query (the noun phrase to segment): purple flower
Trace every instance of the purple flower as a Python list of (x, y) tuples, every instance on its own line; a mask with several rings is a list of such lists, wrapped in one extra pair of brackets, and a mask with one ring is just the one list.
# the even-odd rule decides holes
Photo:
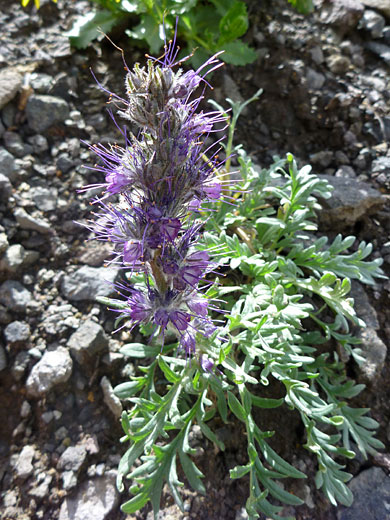
[(198, 251), (197, 243), (202, 223), (194, 221), (193, 212), (199, 212), (203, 203), (216, 201), (223, 197), (228, 183), (217, 177), (221, 164), (217, 159), (219, 141), (205, 148), (204, 143), (217, 124), (226, 120), (219, 112), (202, 112), (198, 110), (204, 93), (195, 94), (201, 85), (205, 89), (208, 84), (205, 78), (208, 73), (222, 65), (215, 55), (195, 71), (183, 72), (181, 68), (177, 69), (175, 39), (165, 47), (165, 55), (158, 59), (150, 58), (145, 66), (136, 65), (126, 76), (126, 100), (110, 93), (116, 104), (122, 104), (121, 116), (138, 127), (138, 136), (134, 135), (114, 121), (124, 141), (123, 145), (95, 145), (90, 147), (97, 157), (98, 163), (91, 170), (103, 177), (101, 183), (84, 188), (101, 187), (104, 194), (94, 200), (95, 207), (100, 207), (96, 222), (88, 222), (86, 227), (95, 233), (97, 239), (109, 241), (114, 247), (112, 262), (126, 269), (144, 274), (144, 288), (118, 285), (127, 300), (127, 307), (117, 310), (122, 317), (128, 317), (132, 327), (151, 322), (163, 338), (168, 328), (176, 332), (182, 349), (189, 356), (195, 354), (197, 333), (209, 337), (216, 329), (208, 315), (210, 308), (209, 301), (203, 294), (200, 287), (205, 276), (215, 267), (206, 251)]
[(212, 360), (205, 355), (203, 353), (200, 357), (200, 364), (203, 371), (206, 372), (212, 373), (212, 369), (214, 368), (214, 364)]

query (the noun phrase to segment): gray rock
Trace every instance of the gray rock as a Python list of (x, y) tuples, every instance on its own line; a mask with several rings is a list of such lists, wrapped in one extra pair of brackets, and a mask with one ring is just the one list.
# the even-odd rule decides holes
[(346, 73), (348, 70), (351, 64), (350, 60), (346, 57), (339, 54), (333, 54), (326, 59), (326, 62), (330, 71), (334, 74), (342, 75)]
[(359, 219), (380, 209), (386, 200), (383, 195), (369, 184), (364, 182), (358, 182), (354, 179), (343, 177), (335, 177), (327, 175), (322, 175), (334, 188), (332, 195), (329, 199), (321, 201), (323, 208), (319, 215), (321, 221), (324, 227), (331, 228), (337, 231), (349, 226), (354, 225)]
[(321, 47), (317, 45), (317, 46), (314, 47), (309, 51), (312, 59), (317, 65), (320, 65), (324, 60), (324, 55)]
[(322, 88), (324, 84), (326, 79), (324, 75), (315, 71), (314, 69), (308, 67), (306, 75), (306, 79), (307, 87), (310, 89), (315, 90), (320, 89)]
[(6, 355), (4, 347), (0, 344), (0, 371), (4, 370), (7, 366), (7, 362)]
[(41, 500), (49, 495), (49, 487), (52, 481), (53, 477), (53, 476), (48, 474), (44, 474), (44, 478), (42, 482), (37, 486), (35, 486), (31, 489), (29, 490), (28, 494), (33, 497), (39, 500)]
[(31, 475), (33, 471), (33, 467), (32, 462), (35, 455), (35, 451), (33, 446), (28, 445), (24, 446), (18, 457), (15, 468), (17, 477), (24, 480)]
[(12, 185), (8, 177), (1, 173), (0, 174), (0, 200), (7, 202), (8, 200), (12, 195)]
[(13, 376), (16, 381), (20, 381), (24, 375), (26, 369), (29, 363), (30, 357), (28, 353), (24, 351), (20, 351), (17, 355), (14, 362), (12, 367), (11, 368), (11, 372)]
[(8, 247), (8, 241), (6, 233), (2, 232), (0, 232), (0, 254), (4, 253)]
[(84, 463), (86, 459), (87, 453), (85, 447), (80, 445), (81, 446), (69, 446), (62, 454), (57, 464), (57, 469), (60, 471), (72, 471), (78, 473), (80, 469)]
[(378, 173), (378, 174), (382, 173), (386, 173), (390, 175), (390, 157), (379, 157), (379, 158), (373, 161), (371, 169), (372, 169), (372, 173)]
[(43, 131), (55, 124), (63, 122), (66, 120), (69, 114), (69, 105), (61, 98), (53, 96), (41, 95), (32, 95), (28, 100), (26, 107), (26, 112), (29, 125), (32, 129), (38, 133)]
[(31, 332), (28, 323), (21, 321), (14, 321), (7, 325), (4, 331), (5, 338), (8, 343), (11, 344), (26, 342), (30, 337)]
[(115, 484), (115, 475), (110, 472), (104, 476), (92, 479), (85, 482), (80, 486), (74, 497), (66, 497), (60, 508), (59, 520), (85, 520), (90, 518), (94, 520), (105, 520), (118, 504), (119, 497)]
[(310, 156), (310, 160), (314, 165), (318, 165), (322, 167), (323, 168), (327, 168), (331, 163), (333, 159), (333, 152), (325, 150), (324, 150), (311, 155)]
[(389, 65), (390, 65), (390, 46), (376, 42), (369, 42), (365, 45), (369, 50), (376, 54), (382, 59)]
[(56, 162), (57, 166), (63, 173), (67, 173), (75, 164), (73, 160), (70, 158), (68, 154), (64, 153), (63, 153), (58, 156), (58, 157)]
[(367, 381), (373, 383), (377, 381), (383, 368), (387, 353), (387, 348), (376, 332), (373, 328), (367, 327), (367, 328), (359, 330), (357, 336), (361, 339), (362, 343), (359, 347), (362, 351), (362, 355), (365, 359), (364, 363), (358, 366), (358, 368), (360, 375), (359, 380)]
[(63, 489), (67, 490), (68, 491), (76, 487), (77, 485), (77, 476), (73, 471), (69, 470), (70, 471), (64, 471), (61, 476), (63, 484)]
[(380, 326), (379, 322), (375, 308), (371, 304), (369, 298), (362, 284), (353, 280), (351, 288), (350, 295), (354, 300), (354, 308), (358, 316), (365, 322), (366, 326), (371, 328), (375, 330), (379, 330)]
[(104, 401), (110, 410), (118, 420), (121, 416), (122, 412), (122, 405), (119, 399), (115, 394), (112, 387), (110, 382), (106, 376), (101, 379), (100, 385), (103, 391)]
[(384, 17), (375, 11), (368, 9), (366, 9), (360, 22), (360, 26), (370, 32), (372, 38), (381, 38), (386, 23)]
[(361, 2), (357, 0), (333, 0), (325, 3), (320, 12), (320, 18), (323, 23), (333, 26), (337, 29), (339, 33), (343, 35), (356, 28), (356, 27), (364, 12), (364, 8)]
[(39, 155), (45, 152), (49, 149), (48, 141), (47, 141), (46, 137), (40, 134), (36, 134), (28, 139), (28, 142), (32, 145), (34, 153), (38, 155)]
[(335, 176), (335, 177), (354, 178), (356, 178), (356, 173), (355, 171), (351, 166), (347, 165), (343, 165), (336, 171)]
[(21, 312), (25, 312), (27, 306), (33, 301), (31, 293), (19, 282), (14, 280), (6, 280), (0, 287), (0, 301), (8, 310), (12, 311)]
[(34, 263), (39, 257), (39, 253), (35, 251), (26, 251), (22, 245), (18, 244), (14, 244), (9, 247), (4, 255), (0, 261), (0, 269), (12, 273), (16, 273), (21, 267), (25, 267)]
[(0, 109), (4, 107), (7, 103), (13, 99), (21, 88), (23, 79), (21, 75), (17, 72), (9, 68), (7, 68), (0, 71)]
[(386, 16), (390, 19), (390, 5), (388, 0), (360, 0), (362, 4), (372, 8), (380, 11)]
[(22, 139), (19, 134), (9, 131), (5, 131), (3, 137), (4, 143), (7, 150), (13, 155), (20, 158), (27, 154), (31, 152), (32, 150), (31, 146), (25, 145)]
[(14, 209), (14, 216), (16, 220), (22, 229), (34, 230), (40, 233), (45, 234), (52, 233), (52, 226), (47, 222), (39, 218), (35, 218), (30, 215), (22, 208), (19, 207)]
[(243, 507), (237, 511), (235, 516), (235, 520), (247, 520), (249, 517), (245, 507)]
[(31, 191), (30, 189), (31, 196), (36, 206), (42, 211), (51, 211), (55, 210), (57, 205), (58, 193), (57, 189), (53, 187), (49, 188), (41, 187), (34, 187)]
[(62, 347), (59, 347), (53, 351), (45, 352), (42, 358), (32, 369), (26, 383), (26, 389), (28, 394), (34, 397), (38, 397), (46, 393), (59, 384), (67, 381), (71, 377), (73, 363), (68, 351), (68, 350)]
[(79, 363), (83, 364), (89, 361), (94, 356), (108, 347), (108, 340), (101, 325), (91, 320), (86, 320), (78, 329), (77, 331), (73, 333), (68, 342), (68, 346), (72, 354)]
[(348, 486), (354, 495), (354, 500), (352, 505), (347, 508), (340, 506), (337, 510), (337, 520), (356, 520), (360, 519), (369, 520), (384, 520), (389, 518), (390, 488), (390, 479), (383, 470), (377, 467), (372, 467), (363, 471), (351, 480)]
[(26, 418), (31, 414), (31, 406), (28, 401), (23, 401), (20, 412), (20, 416), (25, 419)]
[(0, 147), (0, 173), (4, 175), (10, 179), (12, 182), (13, 178), (13, 175), (15, 171), (15, 157), (4, 148)]
[(114, 290), (113, 284), (119, 276), (119, 272), (118, 269), (112, 268), (95, 268), (87, 266), (83, 266), (72, 274), (63, 276), (61, 287), (62, 294), (69, 300), (74, 301), (80, 301), (85, 300), (94, 301), (98, 296), (107, 297), (113, 294)]

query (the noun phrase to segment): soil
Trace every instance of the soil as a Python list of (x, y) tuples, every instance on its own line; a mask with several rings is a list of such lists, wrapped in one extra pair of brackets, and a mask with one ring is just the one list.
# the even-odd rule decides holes
[[(3, 330), (16, 319), (28, 323), (31, 333), (28, 340), (8, 346), (5, 334), (0, 335), (0, 345), (6, 347), (7, 368), (0, 373), (0, 479), (3, 504), (0, 514), (2, 520), (57, 520), (64, 497), (73, 496), (82, 483), (115, 469), (124, 447), (119, 442), (121, 431), (119, 422), (103, 402), (100, 380), (106, 375), (114, 387), (134, 369), (123, 357), (99, 358), (88, 365), (73, 364), (72, 377), (39, 399), (26, 395), (26, 379), (45, 348), (66, 344), (84, 317), (97, 317), (108, 336), (113, 329), (113, 318), (105, 309), (91, 301), (69, 301), (61, 289), (63, 277), (84, 265), (102, 266), (106, 251), (87, 240), (88, 232), (73, 223), (89, 217), (88, 198), (75, 190), (95, 179), (83, 165), (93, 160), (81, 141), (113, 143), (116, 131), (104, 107), (108, 96), (97, 87), (89, 69), (108, 90), (124, 95), (124, 74), (121, 54), (107, 41), (95, 42), (84, 50), (70, 49), (64, 31), (70, 28), (77, 14), (89, 12), (87, 1), (58, 0), (58, 4), (43, 0), (39, 12), (31, 5), (23, 11), (18, 2), (0, 2), (1, 41), (0, 72), (8, 66), (23, 75), (25, 84), (1, 111), (0, 145), (15, 152), (17, 171), (12, 178), (12, 195), (7, 200), (0, 196), (0, 223), (10, 245), (17, 244), (39, 253), (35, 261), (11, 272), (0, 271), (0, 284), (8, 279), (18, 280), (31, 291), (37, 304), (24, 313), (0, 307), (0, 320)], [(261, 87), (264, 93), (240, 118), (235, 136), (258, 166), (267, 167), (275, 156), (293, 152), (300, 164), (312, 163), (315, 172), (367, 182), (387, 198), (381, 209), (356, 221), (353, 225), (325, 230), (331, 238), (339, 231), (373, 243), (375, 257), (384, 257), (383, 271), (390, 276), (390, 95), (389, 62), (372, 50), (372, 42), (390, 46), (390, 18), (381, 37), (373, 38), (371, 31), (351, 21), (340, 26), (327, 16), (327, 3), (319, 1), (313, 14), (302, 17), (281, 1), (248, 2), (250, 28), (244, 39), (258, 51), (258, 61), (244, 67), (227, 66), (211, 78), (215, 88), (210, 95), (223, 105), (225, 97), (248, 99)], [(246, 518), (243, 511), (247, 494), (248, 480), (230, 481), (228, 469), (246, 462), (246, 445), (240, 425), (233, 420), (229, 425), (215, 424), (227, 450), (222, 453), (206, 440), (200, 440), (197, 462), (204, 475), (207, 494), (203, 497), (184, 489), (187, 512), (181, 513), (166, 492), (159, 519), (237, 520)], [(273, 410), (258, 418), (271, 430), (278, 430), (273, 446), (280, 454), (308, 474), (307, 486), (299, 488), (295, 483), (285, 484), (309, 503), (296, 509), (285, 507), (285, 515), (294, 514), (298, 520), (340, 520), (341, 508), (335, 508), (314, 488), (315, 460), (303, 448), (303, 433), (296, 413)], [(387, 447), (376, 457), (351, 461), (346, 468), (355, 476), (374, 465), (389, 471), (390, 369), (389, 352), (381, 372), (359, 397), (359, 406), (369, 406), (380, 425), (377, 436)], [(64, 99), (71, 110), (68, 119), (40, 132), (31, 127), (25, 108), (29, 95), (46, 93)], [(57, 465), (67, 445), (87, 444), (93, 437), (99, 448), (90, 450), (77, 476), (77, 486), (64, 489), (63, 476)], [(366, 291), (379, 320), (378, 337), (390, 347), (390, 284), (386, 279)], [(35, 208), (27, 192), (36, 187), (54, 188), (63, 202), (60, 211), (45, 211)], [(48, 234), (18, 226), (14, 210), (20, 206), (47, 220), (52, 231)], [(117, 30), (111, 38), (123, 50), (128, 64), (143, 60), (144, 50)], [(35, 446), (34, 471), (26, 478), (18, 477), (14, 466), (23, 446)], [(58, 328), (51, 332), (45, 320), (54, 316), (53, 306), (70, 304), (69, 316), (58, 318)], [(127, 518), (116, 505), (106, 520), (152, 519), (150, 508)], [(46, 496), (30, 494), (40, 484), (40, 474), (52, 476)], [(48, 149), (38, 152), (30, 143), (37, 134), (45, 136)], [(21, 137), (22, 149), (11, 148), (5, 130)], [(115, 354), (128, 337), (124, 334), (110, 340), (110, 348)], [(32, 408), (25, 417), (20, 414), (26, 399)], [(352, 377), (362, 378), (352, 363), (348, 368)], [(379, 158), (387, 159), (387, 168), (375, 167)], [(72, 326), (59, 326), (67, 319), (76, 320)], [(60, 412), (49, 422), (47, 412)], [(61, 166), (61, 153), (70, 166)]]

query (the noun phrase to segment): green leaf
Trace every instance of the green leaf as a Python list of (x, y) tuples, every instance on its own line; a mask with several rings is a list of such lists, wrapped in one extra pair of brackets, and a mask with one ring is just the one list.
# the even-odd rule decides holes
[(169, 382), (170, 381), (172, 383), (176, 383), (180, 381), (181, 380), (181, 376), (175, 373), (169, 366), (162, 357), (163, 356), (158, 356), (158, 363), (160, 368)]
[(223, 45), (223, 49), (225, 52), (221, 55), (221, 59), (227, 63), (234, 65), (246, 65), (254, 62), (257, 58), (256, 52), (245, 43), (239, 40), (227, 43)]
[(244, 476), (250, 471), (253, 466), (253, 463), (249, 463), (246, 465), (236, 466), (232, 469), (230, 469), (229, 474), (230, 474), (230, 478), (234, 479), (238, 479), (243, 477)]
[(163, 37), (163, 26), (156, 23), (154, 17), (148, 14), (142, 14), (140, 23), (134, 29), (125, 31), (127, 35), (132, 38), (142, 40), (146, 40), (152, 54), (158, 54), (164, 42)]
[(155, 357), (160, 353), (159, 347), (155, 347), (144, 345), (140, 343), (130, 343), (125, 345), (119, 350), (123, 355), (136, 358)]
[(120, 399), (125, 399), (133, 396), (141, 390), (145, 383), (145, 378), (139, 378), (138, 380), (122, 383), (118, 385), (114, 388), (114, 392), (116, 396)]
[(104, 33), (108, 33), (121, 19), (121, 17), (111, 11), (105, 10), (95, 12), (89, 12), (88, 14), (77, 19), (71, 30), (64, 34), (69, 37), (69, 39), (71, 44), (78, 49), (86, 48), (90, 42), (96, 39), (100, 41), (104, 38)]
[(228, 404), (230, 409), (238, 419), (245, 423), (247, 419), (247, 416), (245, 410), (236, 397), (232, 392), (228, 391)]
[(280, 406), (284, 403), (284, 398), (277, 399), (269, 398), (264, 398), (256, 396), (252, 394), (251, 396), (252, 400), (252, 403), (256, 406), (262, 408), (276, 408)]
[(249, 24), (248, 20), (246, 4), (237, 0), (222, 18), (219, 24), (220, 37), (217, 44), (220, 47), (226, 43), (231, 42), (244, 35), (248, 29)]
[(184, 472), (192, 488), (196, 491), (202, 494), (205, 494), (205, 488), (201, 480), (204, 476), (194, 463), (184, 452), (180, 450), (179, 455), (180, 461)]

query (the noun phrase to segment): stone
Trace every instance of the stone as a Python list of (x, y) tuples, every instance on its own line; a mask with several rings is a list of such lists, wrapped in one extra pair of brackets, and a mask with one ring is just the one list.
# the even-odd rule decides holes
[(328, 175), (321, 175), (334, 187), (331, 198), (325, 200), (321, 199), (321, 203), (323, 208), (319, 215), (322, 225), (327, 229), (331, 228), (335, 231), (338, 231), (349, 226), (353, 226), (358, 220), (367, 215), (374, 213), (382, 207), (386, 199), (380, 192), (367, 183), (363, 182), (357, 182), (356, 179), (343, 177), (335, 177)]
[(77, 446), (69, 446), (62, 454), (57, 464), (57, 469), (60, 471), (72, 471), (78, 473), (80, 469), (84, 463), (86, 459), (87, 453), (85, 447), (81, 445)]
[(381, 173), (386, 173), (390, 174), (390, 157), (378, 157), (380, 158), (376, 159), (372, 162), (371, 169), (372, 173), (380, 174)]
[(366, 46), (369, 50), (375, 54), (376, 54), (382, 59), (389, 65), (390, 65), (390, 46), (381, 43), (375, 42), (367, 42)]
[(57, 167), (61, 170), (62, 173), (66, 173), (75, 165), (73, 160), (70, 158), (68, 154), (64, 153), (63, 153), (58, 156), (56, 163)]
[(364, 8), (361, 1), (355, 0), (333, 0), (331, 1), (327, 1), (323, 6), (320, 13), (320, 19), (323, 23), (335, 27), (341, 35), (345, 35), (350, 31), (356, 28), (364, 12)]
[(106, 520), (109, 514), (114, 510), (118, 503), (119, 498), (115, 483), (115, 476), (111, 471), (105, 475), (89, 480), (85, 482), (79, 487), (75, 496), (65, 498), (64, 502), (62, 503), (59, 515), (59, 520), (85, 520), (90, 518), (94, 520)]
[(325, 76), (322, 74), (317, 72), (313, 69), (312, 68), (308, 68), (306, 74), (306, 83), (308, 88), (312, 90), (316, 90), (322, 88), (326, 80)]
[(360, 519), (369, 520), (384, 520), (389, 518), (390, 490), (390, 479), (383, 470), (377, 467), (372, 467), (362, 471), (349, 482), (348, 486), (354, 495), (354, 500), (351, 506), (346, 508), (340, 505), (337, 509), (337, 520), (356, 520)]
[(20, 412), (20, 416), (25, 419), (25, 418), (29, 417), (29, 416), (31, 412), (31, 406), (28, 401), (23, 401)]
[(69, 470), (70, 471), (64, 471), (61, 476), (63, 484), (63, 489), (67, 490), (68, 491), (76, 487), (77, 485), (77, 476), (73, 471)]
[(13, 344), (26, 342), (30, 337), (31, 332), (28, 323), (21, 321), (14, 321), (7, 325), (4, 331), (4, 335), (6, 340), (9, 344)]
[(98, 297), (109, 297), (115, 290), (113, 285), (119, 275), (119, 270), (114, 268), (95, 268), (87, 266), (83, 266), (73, 273), (63, 277), (61, 285), (61, 291), (66, 298), (71, 301), (81, 301), (85, 300), (94, 301)]
[(6, 251), (9, 245), (8, 243), (8, 239), (6, 233), (2, 232), (0, 232), (0, 254), (4, 253), (4, 251)]
[(104, 401), (110, 410), (118, 420), (121, 416), (123, 410), (122, 405), (119, 399), (115, 394), (112, 387), (110, 382), (106, 376), (101, 379), (100, 385), (103, 391)]
[(68, 351), (68, 350), (63, 347), (59, 347), (55, 350), (46, 352), (41, 359), (32, 369), (26, 383), (27, 394), (33, 397), (38, 397), (45, 394), (51, 390), (57, 385), (66, 382), (71, 377), (73, 363)]
[(49, 188), (41, 187), (36, 187), (31, 190), (30, 191), (32, 199), (39, 210), (44, 211), (44, 212), (48, 211), (52, 211), (56, 209), (58, 196), (58, 190), (53, 187)]
[(20, 351), (17, 355), (13, 364), (11, 368), (11, 372), (13, 376), (16, 381), (20, 381), (24, 375), (27, 367), (29, 363), (30, 357), (28, 353), (24, 351)]
[(49, 487), (52, 481), (53, 477), (52, 475), (46, 474), (45, 473), (43, 481), (37, 486), (34, 486), (33, 488), (29, 490), (28, 494), (33, 497), (39, 500), (41, 500), (48, 496), (49, 496)]
[(4, 370), (7, 366), (7, 362), (6, 355), (4, 347), (0, 344), (0, 371)]
[(23, 78), (19, 73), (9, 68), (4, 69), (0, 70), (0, 109), (1, 109), (16, 96), (22, 85)]
[(35, 95), (35, 94), (29, 97), (26, 107), (26, 112), (29, 126), (36, 132), (38, 133), (42, 132), (57, 123), (63, 123), (67, 118), (69, 114), (69, 107), (66, 101), (58, 97), (46, 95)]
[(14, 216), (17, 222), (22, 229), (30, 230), (34, 230), (40, 233), (45, 234), (53, 233), (52, 226), (46, 221), (42, 219), (33, 217), (26, 212), (23, 208), (18, 207), (14, 211)]
[(311, 155), (310, 156), (310, 160), (312, 164), (317, 165), (323, 168), (327, 168), (331, 163), (333, 159), (333, 152), (326, 150), (324, 150)]
[(4, 148), (0, 146), (0, 174), (2, 174), (9, 178), (11, 181), (14, 180), (15, 166), (15, 157)]
[(354, 301), (354, 308), (358, 317), (364, 321), (367, 327), (373, 328), (375, 330), (379, 330), (380, 326), (376, 310), (371, 304), (368, 296), (362, 284), (354, 280), (352, 282), (350, 294)]
[(20, 158), (26, 155), (32, 151), (31, 146), (24, 144), (22, 139), (18, 133), (10, 131), (6, 131), (3, 135), (3, 139), (6, 149), (13, 155)]
[(19, 478), (24, 480), (30, 476), (33, 472), (33, 467), (32, 462), (35, 455), (35, 450), (33, 446), (28, 445), (23, 447), (23, 448), (19, 455), (15, 465), (16, 475)]
[(37, 261), (39, 257), (39, 253), (36, 251), (29, 251), (25, 250), (23, 246), (19, 244), (15, 244), (10, 246), (9, 246), (5, 254), (0, 261), (0, 271), (3, 270), (12, 273), (16, 273), (20, 268), (25, 267), (32, 264)]
[(370, 327), (358, 330), (357, 337), (363, 342), (358, 346), (362, 351), (362, 355), (365, 359), (364, 363), (358, 366), (359, 373), (360, 375), (359, 380), (367, 381), (373, 383), (379, 380), (378, 379), (384, 366), (387, 353), (387, 348), (374, 329)]
[(6, 280), (0, 287), (0, 301), (8, 310), (18, 312), (25, 312), (27, 307), (33, 300), (31, 293), (19, 282), (14, 280)]
[(7, 202), (8, 202), (8, 200), (12, 195), (12, 185), (8, 177), (1, 173), (0, 174), (0, 200)]
[(351, 166), (347, 165), (343, 165), (336, 171), (335, 176), (336, 177), (356, 178), (356, 173), (355, 171)]
[(330, 71), (334, 74), (341, 75), (345, 74), (348, 70), (351, 64), (350, 60), (346, 57), (338, 54), (333, 54), (326, 59), (326, 62)]
[(40, 155), (47, 151), (49, 148), (47, 138), (40, 134), (35, 134), (37, 135), (31, 136), (28, 140), (28, 142), (32, 145), (33, 149), (33, 152), (38, 155)]
[(81, 364), (87, 362), (102, 351), (107, 349), (108, 345), (108, 340), (101, 325), (91, 320), (86, 320), (78, 329), (77, 331), (73, 333), (68, 342), (68, 346), (74, 358)]
[(368, 9), (366, 9), (360, 22), (360, 26), (370, 32), (372, 38), (376, 39), (382, 37), (383, 30), (386, 24), (385, 18), (375, 11)]
[(390, 19), (390, 5), (388, 0), (360, 0), (363, 5), (376, 9), (380, 11), (386, 16)]

